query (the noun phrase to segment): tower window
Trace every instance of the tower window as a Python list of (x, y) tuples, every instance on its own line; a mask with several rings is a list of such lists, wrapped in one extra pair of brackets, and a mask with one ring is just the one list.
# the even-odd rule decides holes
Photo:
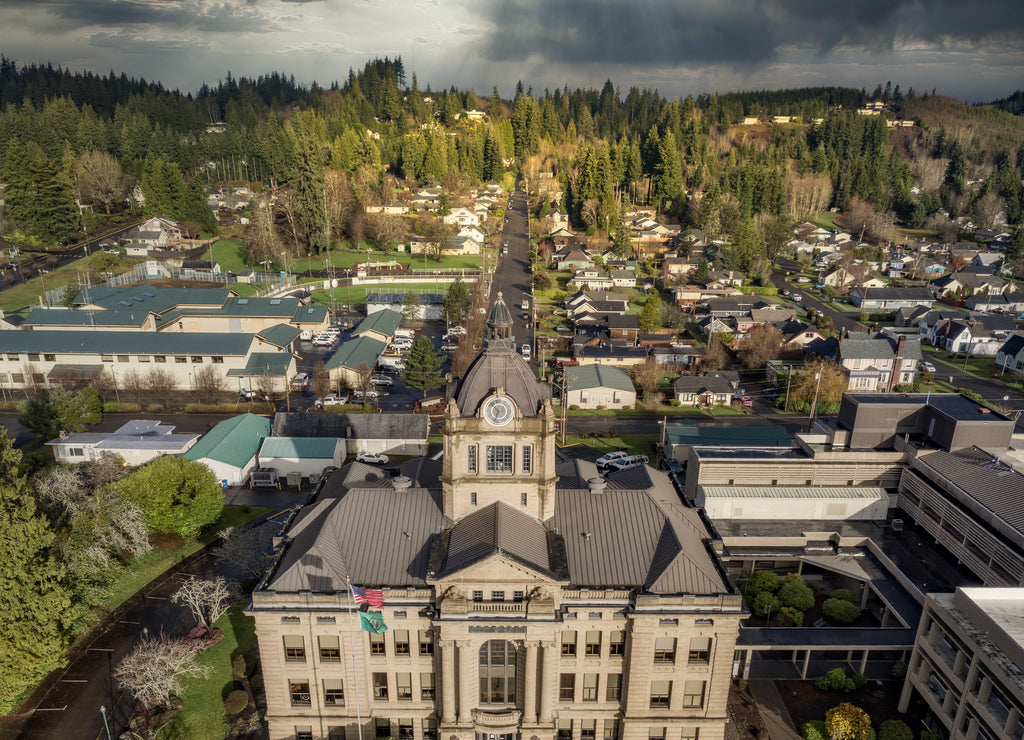
[(525, 493), (521, 493), (521, 505), (526, 507), (527, 503), (527, 493), (523, 492)]
[(532, 448), (529, 444), (522, 447), (522, 471), (524, 474), (528, 474), (532, 472)]
[(477, 445), (470, 445), (467, 449), (467, 468), (469, 473), (477, 473)]
[(475, 492), (471, 492), (470, 495), (470, 504), (473, 506), (477, 506), (478, 502), (477, 497), (477, 493)]
[(510, 445), (489, 445), (486, 449), (486, 469), (487, 473), (512, 473), (512, 465), (513, 447)]

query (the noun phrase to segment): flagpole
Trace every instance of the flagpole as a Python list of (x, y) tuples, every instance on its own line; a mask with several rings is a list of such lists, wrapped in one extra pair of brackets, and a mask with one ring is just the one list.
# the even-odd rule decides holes
[(346, 574), (346, 583), (348, 590), (349, 603), (351, 608), (348, 611), (348, 619), (353, 667), (353, 673), (355, 684), (355, 695), (358, 733), (359, 740), (363, 740), (363, 730), (361, 721), (361, 717), (359, 695), (358, 662), (356, 655), (355, 640), (353, 631), (352, 612), (355, 608), (354, 600), (352, 594), (352, 588), (349, 576)]

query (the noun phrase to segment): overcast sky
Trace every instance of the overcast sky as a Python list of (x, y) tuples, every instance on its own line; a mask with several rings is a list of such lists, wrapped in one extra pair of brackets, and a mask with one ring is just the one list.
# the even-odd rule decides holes
[(402, 56), (409, 76), (416, 71), (421, 89), (473, 88), (486, 96), (495, 84), (505, 98), (511, 97), (517, 79), (540, 93), (544, 88), (600, 86), (609, 78), (624, 94), (630, 86), (656, 88), (665, 95), (821, 85), (848, 85), (872, 90), (879, 82), (941, 92), (973, 103), (1006, 96), (1024, 85), (1024, 9), (1017, 0), (527, 0), (0, 0), (1, 53), (19, 63), (50, 62), (76, 70), (123, 72), (191, 92), (203, 82), (215, 83), (229, 71), (236, 76), (255, 76), (275, 70), (326, 86), (374, 56)]

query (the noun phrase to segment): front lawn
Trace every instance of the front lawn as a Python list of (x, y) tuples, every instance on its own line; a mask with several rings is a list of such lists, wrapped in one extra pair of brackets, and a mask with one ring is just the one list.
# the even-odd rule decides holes
[(566, 444), (562, 448), (570, 447), (574, 445), (582, 445), (602, 452), (602, 453), (621, 450), (633, 455), (638, 454), (647, 455), (653, 462), (654, 456), (653, 446), (658, 442), (655, 435), (627, 434), (613, 437), (591, 437), (583, 435), (566, 435)]
[(245, 245), (240, 242), (227, 239), (221, 239), (214, 243), (212, 249), (214, 261), (220, 264), (222, 271), (237, 273), (247, 269), (256, 269), (262, 271), (262, 266), (252, 267), (245, 262)]
[(377, 285), (344, 286), (330, 290), (316, 290), (312, 292), (311, 299), (314, 304), (331, 306), (332, 301), (338, 305), (348, 305), (359, 310), (365, 309), (366, 298), (369, 294), (386, 292), (391, 293), (434, 293), (446, 295), (448, 290), (448, 283), (425, 283), (403, 284), (388, 283)]

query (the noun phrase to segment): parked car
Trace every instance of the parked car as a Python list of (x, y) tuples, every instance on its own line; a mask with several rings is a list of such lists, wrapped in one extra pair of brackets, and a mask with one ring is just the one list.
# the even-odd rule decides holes
[(526, 344), (523, 344), (521, 350), (521, 354), (524, 360), (530, 361), (531, 357), (531, 352), (530, 345)]
[(388, 376), (382, 375), (373, 375), (370, 379), (370, 384), (377, 386), (393, 386), (394, 380)]
[(450, 352), (458, 350), (458, 345), (450, 342), (446, 342), (441, 345), (440, 349), (444, 352)]
[(321, 400), (319, 398), (315, 403), (316, 406), (324, 406), (343, 405), (347, 404), (349, 399), (347, 394), (329, 394)]
[(291, 379), (291, 384), (293, 388), (304, 389), (308, 387), (311, 379), (308, 373), (298, 373)]
[(374, 464), (387, 464), (389, 461), (389, 457), (381, 453), (361, 452), (356, 455), (356, 460), (363, 463)]
[(354, 390), (352, 395), (356, 399), (374, 400), (380, 397), (380, 393), (371, 387), (364, 392), (358, 389)]
[(240, 388), (239, 395), (241, 399), (250, 401), (258, 399), (259, 393), (255, 390), (247, 387), (245, 388)]
[(628, 457), (627, 453), (622, 451), (613, 451), (615, 452), (610, 452), (598, 458), (595, 462), (598, 468), (601, 469), (605, 468), (616, 462)]
[(752, 407), (752, 400), (750, 396), (744, 395), (740, 397), (741, 406), (748, 407)]
[(315, 346), (332, 346), (336, 339), (331, 335), (320, 333), (313, 338), (312, 343)]
[(453, 336), (460, 336), (465, 334), (467, 330), (463, 327), (458, 325), (453, 325), (448, 328), (447, 334)]
[(921, 361), (919, 364), (919, 369), (924, 372), (929, 372), (934, 374), (936, 372), (936, 368), (934, 364), (930, 362), (926, 361)]
[(606, 468), (607, 472), (616, 472), (644, 465), (648, 463), (648, 457), (644, 455), (632, 455), (614, 462)]

